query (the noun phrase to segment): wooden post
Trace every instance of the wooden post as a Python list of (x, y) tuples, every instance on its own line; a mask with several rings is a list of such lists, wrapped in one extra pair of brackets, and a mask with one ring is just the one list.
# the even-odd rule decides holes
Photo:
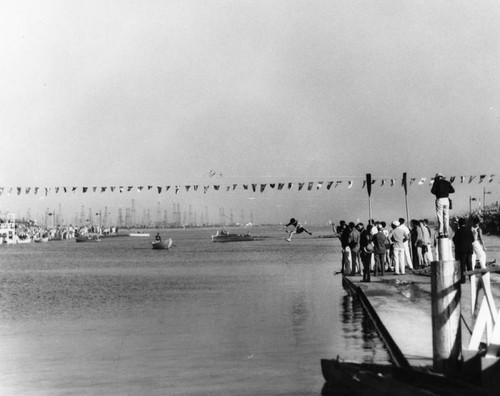
[(440, 261), (431, 262), (431, 284), (433, 351), (433, 365), (435, 371), (443, 374), (456, 373), (459, 369), (461, 354), (461, 344), (460, 309), (461, 289), (460, 262), (452, 259), (451, 240), (447, 238), (440, 238), (438, 241), (438, 248)]

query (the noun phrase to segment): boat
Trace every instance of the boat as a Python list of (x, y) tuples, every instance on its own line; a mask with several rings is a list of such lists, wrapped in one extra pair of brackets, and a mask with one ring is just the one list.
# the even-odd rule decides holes
[(456, 378), (449, 377), (435, 373), (425, 368), (401, 367), (391, 364), (386, 365), (343, 361), (336, 359), (321, 359), (321, 365), (322, 373), (326, 383), (323, 389), (322, 395), (385, 395), (389, 396), (410, 395), (452, 395), (456, 396), (477, 395), (483, 395), (487, 394), (484, 389)]
[(212, 235), (212, 241), (215, 242), (229, 242), (248, 241), (253, 241), (254, 239), (253, 237), (248, 234), (225, 233), (220, 233), (218, 231), (216, 235)]
[(45, 243), (49, 241), (49, 236), (46, 234), (42, 234), (44, 235), (35, 236), (33, 239), (34, 242), (37, 243)]
[(76, 242), (100, 242), (99, 234), (84, 234), (86, 235), (82, 235), (78, 236), (75, 238)]
[(164, 241), (160, 240), (156, 240), (152, 242), (152, 248), (158, 250), (166, 250), (170, 249), (173, 243), (172, 239), (170, 237), (168, 240)]

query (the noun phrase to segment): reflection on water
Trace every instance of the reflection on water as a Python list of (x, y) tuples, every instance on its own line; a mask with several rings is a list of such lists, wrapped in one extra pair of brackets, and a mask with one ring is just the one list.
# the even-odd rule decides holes
[(0, 395), (75, 394), (219, 395), (224, 394), (253, 395), (319, 395), (324, 382), (319, 359), (339, 357), (364, 361), (383, 360), (383, 348), (355, 302), (342, 289), (341, 278), (332, 274), (339, 267), (340, 247), (337, 239), (297, 238), (291, 243), (284, 242), (281, 232), (261, 228), (252, 233), (268, 236), (260, 241), (229, 244), (213, 244), (210, 239), (213, 230), (175, 230), (167, 232), (177, 246), (169, 251), (151, 250), (150, 241), (143, 238), (116, 238), (104, 240), (98, 244), (79, 244), (67, 241), (0, 247), (0, 353)]
[(354, 344), (359, 347), (365, 352), (362, 356), (361, 362), (368, 363), (382, 363), (389, 362), (390, 357), (373, 323), (369, 317), (364, 314), (363, 308), (357, 297), (347, 294), (343, 296), (342, 305), (343, 332), (346, 343), (350, 344)]

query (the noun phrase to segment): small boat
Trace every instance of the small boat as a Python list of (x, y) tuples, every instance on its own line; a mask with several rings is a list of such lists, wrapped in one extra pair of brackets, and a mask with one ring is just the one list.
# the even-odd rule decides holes
[(170, 249), (173, 243), (172, 239), (170, 237), (169, 239), (165, 241), (157, 240), (153, 241), (152, 244), (152, 248), (158, 250), (166, 250)]
[(248, 241), (252, 241), (255, 239), (249, 234), (244, 234), (228, 233), (224, 230), (220, 232), (218, 231), (216, 235), (212, 235), (212, 241), (215, 242), (229, 242)]
[(78, 236), (75, 238), (76, 242), (100, 242), (99, 234), (84, 234), (86, 235), (82, 235)]

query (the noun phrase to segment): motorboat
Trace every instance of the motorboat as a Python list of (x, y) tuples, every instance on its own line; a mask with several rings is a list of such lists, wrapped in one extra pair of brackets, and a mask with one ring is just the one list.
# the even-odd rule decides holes
[(249, 233), (245, 234), (228, 233), (227, 231), (223, 230), (219, 231), (218, 231), (216, 235), (212, 235), (212, 241), (215, 242), (232, 242), (249, 241), (253, 241), (254, 239)]

